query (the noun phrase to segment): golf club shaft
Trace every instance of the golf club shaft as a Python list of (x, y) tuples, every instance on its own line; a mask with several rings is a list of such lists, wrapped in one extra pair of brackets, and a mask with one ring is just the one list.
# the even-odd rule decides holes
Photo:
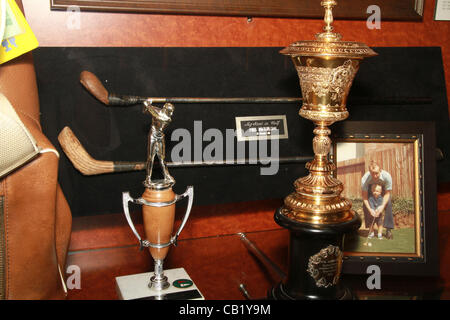
[[(122, 95), (108, 92), (96, 75), (88, 71), (83, 71), (80, 75), (80, 82), (94, 97), (106, 105), (111, 106), (132, 106), (143, 103), (144, 101), (149, 100), (153, 103), (196, 104), (280, 104), (285, 103), (289, 104), (302, 102), (304, 100), (299, 97), (207, 97), (148, 97), (128, 95)], [(359, 98), (357, 97), (351, 100), (353, 104), (360, 105), (415, 105), (430, 104), (433, 100), (428, 97), (401, 97)]]
[[(70, 128), (66, 126), (57, 137), (63, 150), (76, 169), (80, 171), (84, 175), (95, 175), (108, 173), (138, 171), (144, 170), (147, 164), (142, 161), (118, 161), (98, 160), (92, 157), (86, 150)], [(250, 159), (236, 159), (216, 161), (167, 162), (167, 167), (201, 167), (224, 166), (257, 165), (261, 165), (262, 163), (277, 162), (281, 164), (296, 163), (304, 163), (311, 160), (312, 156), (295, 156), (291, 157)]]

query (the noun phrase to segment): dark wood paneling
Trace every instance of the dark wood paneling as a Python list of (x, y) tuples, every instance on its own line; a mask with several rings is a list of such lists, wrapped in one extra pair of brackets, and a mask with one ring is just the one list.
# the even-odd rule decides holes
[[(303, 0), (233, 0), (226, 1), (222, 0), (177, 0), (140, 0), (136, 1), (102, 0), (93, 1), (77, 0), (51, 0), (51, 9), (66, 10), (70, 5), (78, 6), (81, 10), (115, 12), (138, 12), (180, 14), (213, 15), (238, 16), (254, 17), (259, 16), (265, 17), (322, 18), (324, 12), (319, 1)], [(368, 19), (367, 8), (372, 5), (379, 5), (383, 20), (418, 20), (422, 19), (423, 1), (419, 0), (355, 0), (351, 1), (339, 1), (339, 5), (334, 9), (335, 17), (345, 19)]]

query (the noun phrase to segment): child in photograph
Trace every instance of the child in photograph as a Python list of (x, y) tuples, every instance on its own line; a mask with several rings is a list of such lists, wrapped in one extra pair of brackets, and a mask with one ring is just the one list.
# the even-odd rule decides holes
[[(394, 229), (394, 222), (392, 208), (391, 191), (392, 193), (392, 177), (388, 172), (382, 169), (375, 161), (370, 161), (369, 170), (363, 176), (361, 180), (363, 207), (366, 228), (370, 226), (374, 216), (379, 216), (383, 210), (385, 212), (382, 220), (383, 224), (383, 229), (386, 229), (386, 239), (393, 239), (392, 229)], [(384, 203), (376, 209), (371, 208), (368, 200), (371, 195), (371, 186), (374, 184), (379, 184), (382, 188), (382, 192), (381, 197), (384, 201), (377, 200)]]
[[(371, 193), (368, 199), (370, 207), (374, 211), (381, 206), (382, 206), (383, 202), (382, 192), (383, 190), (382, 185), (376, 183), (371, 185)], [(384, 239), (382, 234), (383, 230), (383, 212), (380, 212), (378, 216), (368, 215), (373, 219), (367, 222), (372, 227), (370, 231), (369, 229), (370, 235), (369, 233), (369, 238), (374, 238), (374, 228), (375, 224), (377, 225), (378, 235), (378, 239)]]

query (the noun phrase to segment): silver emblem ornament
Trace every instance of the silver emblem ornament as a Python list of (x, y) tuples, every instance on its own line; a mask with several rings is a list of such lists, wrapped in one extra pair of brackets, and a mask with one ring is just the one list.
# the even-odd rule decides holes
[(316, 254), (310, 257), (307, 271), (315, 281), (317, 287), (322, 287), (327, 288), (334, 285), (338, 283), (341, 271), (343, 254), (341, 250), (336, 246), (331, 245), (321, 250)]

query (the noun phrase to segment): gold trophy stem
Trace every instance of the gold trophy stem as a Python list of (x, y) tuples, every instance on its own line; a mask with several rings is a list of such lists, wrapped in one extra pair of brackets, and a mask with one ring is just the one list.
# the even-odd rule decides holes
[(306, 164), (309, 174), (305, 177), (297, 179), (294, 184), (295, 192), (285, 198), (284, 205), (281, 209), (281, 213), (289, 218), (299, 222), (318, 225), (319, 224), (333, 224), (340, 223), (352, 220), (355, 214), (351, 209), (351, 202), (340, 195), (343, 189), (342, 183), (332, 175), (336, 168), (335, 164), (328, 160), (328, 156), (331, 146), (331, 140), (329, 137), (331, 131), (327, 126), (330, 122), (325, 122), (317, 121), (314, 131), (313, 148), (315, 154), (314, 159)]
[(328, 136), (331, 134), (331, 130), (327, 126), (322, 123), (316, 123), (317, 127), (312, 132), (316, 135), (313, 139), (313, 148), (315, 155), (315, 160), (319, 162), (323, 165), (328, 163), (327, 157), (330, 151), (331, 145), (331, 140)]

